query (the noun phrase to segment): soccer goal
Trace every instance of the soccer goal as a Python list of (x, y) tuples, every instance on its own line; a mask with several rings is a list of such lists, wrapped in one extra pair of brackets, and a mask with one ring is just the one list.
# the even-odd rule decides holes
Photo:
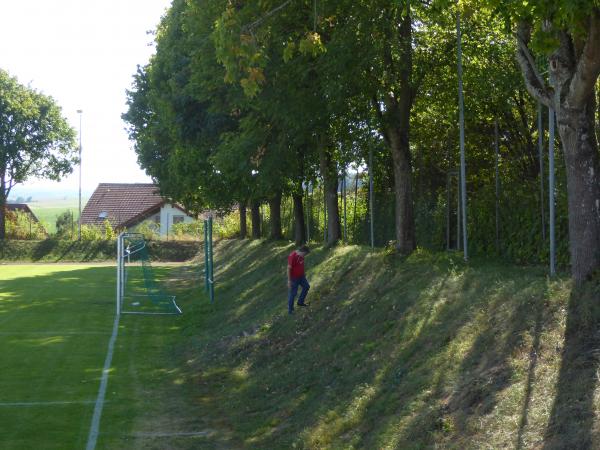
[(147, 245), (143, 235), (139, 233), (124, 232), (119, 235), (117, 243), (117, 314), (173, 315), (183, 313), (176, 302), (176, 297), (164, 292), (157, 281), (149, 257)]

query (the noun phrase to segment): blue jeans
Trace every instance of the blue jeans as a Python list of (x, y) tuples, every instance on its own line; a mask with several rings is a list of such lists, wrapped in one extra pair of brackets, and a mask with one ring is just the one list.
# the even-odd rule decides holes
[(298, 304), (303, 304), (306, 297), (310, 288), (310, 286), (304, 275), (302, 277), (294, 279), (293, 277), (291, 280), (291, 286), (289, 290), (288, 305), (288, 309), (291, 313), (294, 309), (294, 300), (297, 294), (298, 288), (300, 286), (302, 287), (302, 291), (298, 300)]

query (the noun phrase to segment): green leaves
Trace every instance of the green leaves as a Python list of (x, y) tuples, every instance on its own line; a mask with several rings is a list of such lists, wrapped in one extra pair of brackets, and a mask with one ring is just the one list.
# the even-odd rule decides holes
[[(0, 69), (0, 180), (2, 188), (0, 192), (0, 205), (4, 205), (12, 187), (32, 177), (58, 180), (72, 171), (72, 166), (77, 162), (75, 137), (76, 133), (62, 116), (60, 108), (53, 99), (19, 83), (5, 71)], [(0, 239), (5, 236), (5, 220), (0, 220)], [(4, 210), (0, 207), (0, 214), (4, 215)]]
[[(62, 116), (60, 108), (53, 99), (19, 83), (5, 71), (0, 70), (0, 175), (7, 184), (7, 191), (15, 184), (20, 183), (33, 176), (57, 180), (72, 171), (72, 164), (77, 163), (76, 152), (75, 132)], [(0, 194), (5, 196), (9, 193), (5, 191)]]
[(321, 34), (314, 32), (310, 32), (302, 39), (301, 39), (298, 46), (300, 53), (311, 56), (315, 58), (322, 54), (326, 53), (326, 49), (321, 39)]

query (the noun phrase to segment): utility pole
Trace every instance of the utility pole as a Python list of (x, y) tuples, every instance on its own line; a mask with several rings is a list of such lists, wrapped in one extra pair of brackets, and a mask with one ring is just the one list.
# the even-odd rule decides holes
[(79, 115), (79, 206), (78, 229), (78, 240), (81, 241), (81, 223), (82, 201), (82, 187), (81, 189), (82, 181), (82, 115), (83, 111), (80, 109), (76, 111)]

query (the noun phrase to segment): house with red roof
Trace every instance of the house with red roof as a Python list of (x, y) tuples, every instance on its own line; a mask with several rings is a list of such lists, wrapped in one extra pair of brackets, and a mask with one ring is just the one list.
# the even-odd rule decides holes
[(194, 218), (179, 205), (171, 202), (161, 196), (156, 185), (144, 183), (100, 183), (82, 211), (81, 221), (82, 225), (102, 225), (107, 219), (115, 229), (126, 229), (132, 231), (143, 222), (150, 221), (156, 224), (161, 236), (165, 236), (169, 234), (173, 224), (193, 222)]

